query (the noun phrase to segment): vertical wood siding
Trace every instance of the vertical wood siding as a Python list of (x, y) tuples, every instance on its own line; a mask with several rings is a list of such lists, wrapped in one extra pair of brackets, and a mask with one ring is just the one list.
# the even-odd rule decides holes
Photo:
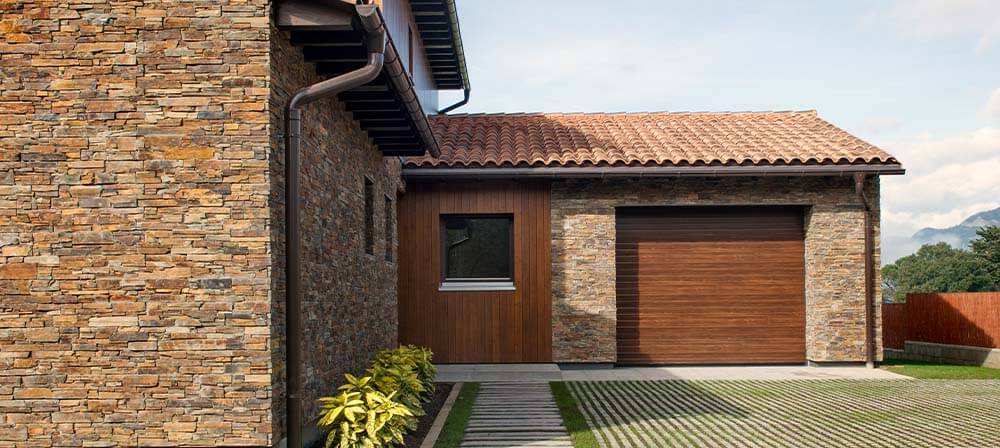
[[(436, 362), (444, 363), (551, 362), (551, 269), (550, 190), (548, 183), (506, 182), (460, 182), (438, 183), (408, 183), (407, 192), (399, 200), (399, 343), (424, 345), (434, 349)], [(511, 213), (514, 217), (514, 291), (464, 292), (438, 292), (441, 276), (440, 215), (452, 213)]]
[(906, 336), (906, 312), (905, 303), (884, 303), (882, 306), (882, 319), (883, 347), (903, 350)]
[(906, 304), (890, 305), (883, 305), (884, 347), (902, 349), (904, 341), (913, 341), (994, 348), (1000, 348), (1000, 292), (984, 292), (980, 293), (943, 293), (907, 294)]

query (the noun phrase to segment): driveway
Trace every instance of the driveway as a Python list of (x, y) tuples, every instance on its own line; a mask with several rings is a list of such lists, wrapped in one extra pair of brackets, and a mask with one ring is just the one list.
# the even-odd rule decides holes
[(461, 364), (457, 365), (437, 365), (437, 382), (494, 382), (595, 381), (618, 380), (623, 381), (680, 379), (687, 380), (712, 380), (733, 379), (748, 380), (823, 379), (906, 379), (907, 377), (883, 370), (862, 367), (834, 366), (817, 367), (809, 366), (688, 366), (654, 367), (588, 367), (561, 366), (554, 364)]
[(567, 383), (600, 445), (611, 448), (641, 447), (1000, 447), (1000, 380), (893, 380), (871, 379), (794, 380), (742, 380), (576, 381)]

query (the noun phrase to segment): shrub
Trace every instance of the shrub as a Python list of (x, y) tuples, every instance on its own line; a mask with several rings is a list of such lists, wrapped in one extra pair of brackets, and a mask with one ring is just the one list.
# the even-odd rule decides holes
[(340, 387), (341, 394), (337, 396), (320, 398), (321, 410), (318, 425), (320, 429), (327, 433), (324, 447), (356, 448), (379, 447), (403, 443), (408, 418), (412, 418), (411, 410), (404, 404), (394, 401), (395, 393), (385, 394), (371, 387), (372, 377), (356, 378), (348, 374), (346, 378), (349, 383)]
[(379, 390), (399, 390), (401, 395), (406, 395), (406, 398), (401, 398), (405, 403), (411, 396), (415, 399), (411, 403), (417, 404), (430, 400), (434, 392), (434, 381), (436, 370), (432, 362), (432, 353), (430, 349), (409, 345), (390, 350), (384, 350), (377, 355), (369, 374), (377, 378), (386, 377), (381, 381), (376, 381), (383, 385)]
[(321, 409), (318, 427), (327, 434), (325, 447), (354, 448), (370, 448), (402, 444), (405, 432), (416, 428), (418, 416), (423, 415), (422, 404), (430, 400), (433, 395), (436, 370), (432, 362), (432, 352), (427, 348), (412, 346), (404, 346), (380, 352), (367, 372), (368, 376), (358, 378), (346, 374), (347, 384), (339, 387), (341, 395), (320, 398)]

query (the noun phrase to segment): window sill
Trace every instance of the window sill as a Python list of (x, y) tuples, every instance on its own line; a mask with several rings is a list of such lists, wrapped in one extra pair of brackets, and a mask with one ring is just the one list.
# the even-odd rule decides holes
[(506, 282), (502, 281), (498, 282), (472, 282), (448, 281), (440, 284), (439, 291), (445, 292), (450, 291), (514, 291), (515, 289), (513, 282)]

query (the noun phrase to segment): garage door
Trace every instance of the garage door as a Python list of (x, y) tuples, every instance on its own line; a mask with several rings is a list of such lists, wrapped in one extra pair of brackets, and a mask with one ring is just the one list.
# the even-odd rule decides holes
[(796, 363), (805, 361), (803, 209), (799, 207), (635, 207), (617, 209), (617, 331), (619, 364), (690, 363)]

